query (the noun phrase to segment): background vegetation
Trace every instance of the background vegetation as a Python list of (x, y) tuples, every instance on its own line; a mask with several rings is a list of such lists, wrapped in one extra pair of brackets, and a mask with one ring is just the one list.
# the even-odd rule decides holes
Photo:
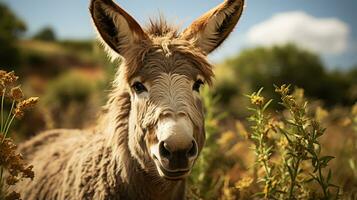
[[(213, 88), (205, 88), (202, 93), (206, 108), (207, 143), (190, 178), (191, 187), (189, 196), (193, 199), (236, 199), (267, 198), (271, 199), (292, 198), (334, 198), (338, 195), (345, 199), (357, 199), (357, 65), (345, 71), (327, 70), (319, 56), (291, 44), (267, 48), (260, 47), (246, 50), (215, 66), (216, 80)], [(24, 140), (47, 128), (79, 128), (91, 126), (96, 118), (96, 114), (105, 101), (107, 92), (114, 73), (116, 64), (111, 64), (95, 41), (66, 41), (58, 40), (54, 31), (49, 26), (28, 38), (22, 36), (27, 26), (5, 5), (0, 2), (0, 68), (7, 71), (14, 70), (21, 78), (22, 88), (27, 95), (40, 97), (40, 104), (19, 121), (15, 121), (12, 135), (16, 141)], [(278, 86), (285, 84), (291, 84), (289, 92), (283, 93), (275, 88), (274, 84)], [(264, 87), (260, 93), (253, 93)], [(287, 99), (297, 104), (292, 104)], [(320, 171), (321, 175), (315, 173)]]

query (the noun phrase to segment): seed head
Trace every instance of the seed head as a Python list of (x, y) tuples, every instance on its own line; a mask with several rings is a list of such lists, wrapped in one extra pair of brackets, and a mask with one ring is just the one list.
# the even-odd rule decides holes
[(3, 84), (7, 87), (12, 85), (15, 84), (18, 79), (18, 75), (17, 77), (13, 71), (11, 72), (6, 73), (5, 71), (5, 74), (3, 70), (0, 74), (1, 80), (5, 83)]
[(24, 96), (22, 91), (20, 87), (21, 86), (17, 86), (17, 87), (12, 88), (10, 92), (10, 95), (12, 99), (17, 101), (21, 100)]
[(34, 177), (33, 165), (31, 165), (27, 167), (23, 169), (22, 168), (23, 178), (30, 178), (32, 181)]
[(18, 118), (19, 118), (23, 117), (24, 113), (24, 111), (29, 109), (35, 106), (35, 105), (38, 101), (39, 98), (37, 97), (31, 97), (27, 99), (22, 101), (17, 104), (15, 109), (14, 111), (14, 115)]

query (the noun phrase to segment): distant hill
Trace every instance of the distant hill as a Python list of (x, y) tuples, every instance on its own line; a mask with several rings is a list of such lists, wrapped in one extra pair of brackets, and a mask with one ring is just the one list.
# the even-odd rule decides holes
[(96, 68), (101, 68), (104, 62), (106, 57), (95, 41), (90, 40), (82, 41), (51, 41), (29, 40), (19, 40), (17, 45), (21, 53), (21, 62), (20, 73), (25, 74), (34, 74), (48, 76), (55, 76), (67, 70), (81, 68), (91, 69)]

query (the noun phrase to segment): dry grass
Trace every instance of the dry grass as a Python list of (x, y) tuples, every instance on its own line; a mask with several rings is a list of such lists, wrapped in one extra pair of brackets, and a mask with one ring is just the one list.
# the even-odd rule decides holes
[[(34, 179), (34, 173), (32, 170), (33, 166), (28, 166), (21, 154), (16, 151), (16, 146), (11, 138), (9, 138), (10, 128), (15, 118), (20, 118), (24, 116), (24, 112), (33, 107), (37, 103), (38, 99), (37, 97), (31, 97), (25, 100), (20, 86), (16, 86), (18, 78), (13, 72), (7, 72), (0, 70), (0, 85), (1, 107), (0, 112), (1, 118), (0, 125), (0, 199), (5, 199), (9, 200), (20, 199), (20, 194), (14, 191), (8, 191), (7, 188), (15, 184), (25, 178)], [(11, 109), (6, 109), (7, 101), (11, 102)]]

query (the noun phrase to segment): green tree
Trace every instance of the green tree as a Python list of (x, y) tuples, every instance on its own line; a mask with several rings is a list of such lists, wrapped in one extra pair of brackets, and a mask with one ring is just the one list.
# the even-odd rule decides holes
[[(231, 68), (235, 76), (235, 82), (231, 81), (230, 85), (225, 83), (217, 87), (218, 91), (227, 88), (231, 91), (234, 86), (238, 92), (247, 94), (257, 90), (264, 86), (265, 95), (274, 94), (274, 89), (273, 85), (290, 84), (305, 89), (306, 95), (313, 98), (322, 99), (329, 105), (342, 104), (352, 104), (354, 100), (347, 96), (348, 90), (352, 85), (355, 78), (349, 78), (355, 73), (352, 69), (349, 73), (338, 71), (330, 72), (326, 70), (319, 56), (311, 52), (299, 48), (291, 44), (283, 46), (277, 46), (269, 48), (259, 47), (245, 50), (237, 56), (227, 60), (221, 67)], [(277, 99), (277, 96), (268, 96), (271, 98)], [(234, 91), (230, 93), (234, 96)]]
[(55, 41), (56, 39), (56, 35), (54, 31), (50, 27), (46, 27), (42, 29), (37, 33), (33, 36), (33, 39), (37, 40), (48, 41)]
[(16, 46), (16, 41), (26, 29), (26, 26), (23, 21), (18, 18), (4, 3), (0, 3), (0, 60), (0, 65), (1, 69), (10, 70), (14, 70), (19, 63), (19, 52)]
[(292, 84), (305, 89), (307, 93), (314, 94), (318, 91), (321, 80), (325, 77), (325, 72), (322, 64), (318, 56), (306, 51), (299, 49), (292, 45), (287, 45), (287, 46), (267, 48), (258, 48), (244, 51), (240, 56), (230, 61), (234, 66), (236, 73), (241, 75), (241, 79), (246, 82), (250, 82), (251, 88), (252, 90), (256, 90), (263, 86), (268, 89), (271, 94), (273, 90), (273, 84), (277, 84), (279, 85), (288, 82)]

